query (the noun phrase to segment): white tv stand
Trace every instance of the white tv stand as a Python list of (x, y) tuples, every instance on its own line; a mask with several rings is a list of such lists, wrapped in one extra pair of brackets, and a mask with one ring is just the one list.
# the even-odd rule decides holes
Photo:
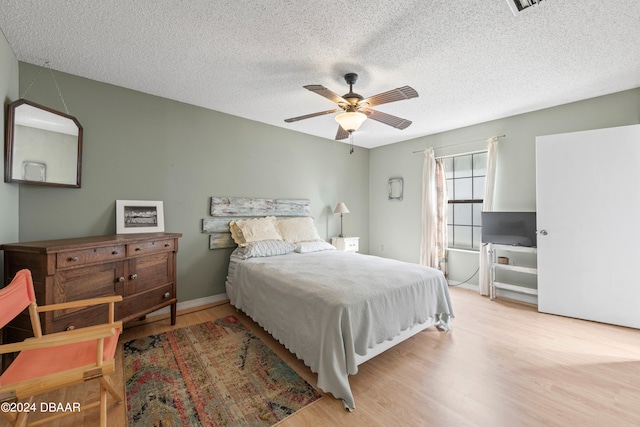
[(537, 248), (533, 247), (507, 245), (499, 244), (488, 244), (488, 248), (490, 259), (490, 280), (489, 295), (491, 300), (496, 299), (496, 289), (502, 289), (534, 295), (538, 294), (537, 288), (533, 288), (515, 284), (500, 282), (495, 280), (496, 276), (496, 270), (501, 269), (527, 274), (537, 275), (537, 267), (527, 267), (519, 265), (502, 264), (498, 262), (498, 258), (497, 251), (506, 252), (511, 252), (528, 253), (537, 255)]

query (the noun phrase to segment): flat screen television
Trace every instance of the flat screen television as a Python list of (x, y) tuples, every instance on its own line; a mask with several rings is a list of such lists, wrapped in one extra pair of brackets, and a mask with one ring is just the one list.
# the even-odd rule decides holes
[(537, 247), (536, 232), (536, 212), (505, 212), (493, 211), (491, 212), (482, 212), (481, 216), (482, 224), (482, 243), (490, 243), (518, 246)]

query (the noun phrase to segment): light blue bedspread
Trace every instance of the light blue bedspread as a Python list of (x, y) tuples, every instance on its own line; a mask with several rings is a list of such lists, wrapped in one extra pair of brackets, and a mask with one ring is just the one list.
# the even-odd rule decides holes
[(379, 257), (339, 251), (325, 251), (302, 254), (294, 252), (286, 255), (240, 260), (232, 254), (227, 282), (227, 292), (232, 305), (243, 311), (318, 374), (318, 387), (343, 400), (346, 408), (352, 410), (356, 407), (347, 376), (358, 372), (355, 354), (363, 356), (375, 345), (394, 338), (402, 331), (416, 324), (436, 322), (445, 329), (449, 329), (449, 321), (453, 314), (446, 280), (440, 271), (419, 265)]

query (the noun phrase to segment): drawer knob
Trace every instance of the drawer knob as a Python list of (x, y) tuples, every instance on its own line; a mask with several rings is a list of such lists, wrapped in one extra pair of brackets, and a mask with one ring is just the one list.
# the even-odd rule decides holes
[(75, 329), (75, 326), (73, 325), (69, 326), (66, 329), (66, 331), (71, 331)]
[(125, 281), (125, 277), (124, 276), (120, 276), (122, 277), (119, 277), (118, 281), (120, 282), (124, 282)]
[(169, 247), (170, 245), (171, 244), (165, 243), (164, 247)]
[(165, 299), (170, 297), (171, 296), (170, 292), (166, 292), (164, 295), (164, 297)]
[(70, 261), (78, 261), (79, 258), (76, 256), (72, 257), (71, 256)]
[(113, 255), (117, 255), (118, 253), (118, 251), (113, 251), (112, 253)]
[(143, 250), (139, 247), (135, 248), (135, 251), (139, 251)]
[(133, 273), (135, 274), (133, 274), (129, 277), (133, 280), (137, 279), (138, 275), (137, 277), (137, 274)]

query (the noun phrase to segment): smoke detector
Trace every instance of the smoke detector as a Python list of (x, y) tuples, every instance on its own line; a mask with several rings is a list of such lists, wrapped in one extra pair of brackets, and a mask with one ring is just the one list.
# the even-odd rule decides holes
[(517, 16), (521, 12), (534, 5), (540, 4), (539, 3), (544, 0), (506, 0), (513, 14)]

